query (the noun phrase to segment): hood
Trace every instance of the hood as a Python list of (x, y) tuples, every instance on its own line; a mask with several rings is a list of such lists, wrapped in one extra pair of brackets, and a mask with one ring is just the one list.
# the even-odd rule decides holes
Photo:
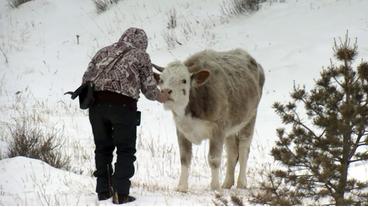
[(148, 45), (147, 35), (146, 35), (145, 31), (139, 28), (133, 28), (133, 27), (126, 30), (121, 37), (118, 42), (119, 45), (121, 45), (125, 43), (127, 43), (133, 46), (133, 47), (141, 49), (146, 50)]

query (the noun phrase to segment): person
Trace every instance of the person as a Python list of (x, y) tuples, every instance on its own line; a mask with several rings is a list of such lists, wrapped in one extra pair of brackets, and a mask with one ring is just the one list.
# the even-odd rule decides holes
[[(123, 34), (119, 40), (115, 43), (99, 50), (89, 63), (87, 70), (84, 74), (82, 82), (92, 81), (95, 85), (95, 102), (89, 109), (89, 117), (92, 129), (95, 145), (95, 162), (96, 170), (93, 175), (97, 178), (96, 190), (99, 200), (106, 200), (112, 197), (113, 203), (118, 204), (130, 202), (136, 199), (128, 194), (131, 184), (130, 179), (134, 174), (134, 165), (136, 149), (136, 127), (141, 115), (137, 111), (137, 101), (139, 98), (140, 90), (148, 100), (156, 100), (162, 103), (168, 100), (169, 94), (161, 91), (157, 88), (157, 84), (154, 77), (150, 58), (146, 51), (148, 43), (147, 37), (145, 31), (139, 28), (129, 28)], [(115, 148), (117, 156), (113, 173), (112, 165), (113, 153)]]

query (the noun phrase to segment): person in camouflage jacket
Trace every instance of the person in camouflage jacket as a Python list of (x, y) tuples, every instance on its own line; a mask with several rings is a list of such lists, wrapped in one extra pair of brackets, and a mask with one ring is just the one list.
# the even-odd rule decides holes
[[(97, 52), (97, 53), (92, 59), (88, 66), (88, 68), (83, 77), (83, 83), (90, 81), (97, 75), (99, 75), (96, 81), (94, 81), (96, 91), (103, 91), (105, 90), (110, 91), (131, 97), (138, 100), (139, 96), (139, 90), (141, 90), (146, 97), (151, 100), (159, 100), (159, 90), (157, 89), (156, 82), (154, 78), (150, 58), (146, 51), (148, 43), (146, 34), (142, 29), (134, 28), (129, 28), (121, 37), (118, 42), (103, 48)], [(111, 63), (120, 55), (125, 52), (124, 56), (116, 62), (114, 68), (108, 72), (104, 71), (110, 63)]]
[[(99, 200), (105, 200), (113, 196), (113, 203), (119, 204), (133, 201), (136, 199), (129, 195), (130, 184), (130, 179), (134, 174), (134, 161), (136, 160), (135, 153), (137, 118), (137, 101), (139, 98), (140, 90), (148, 100), (156, 100), (162, 103), (168, 99), (168, 94), (160, 91), (157, 87), (153, 74), (150, 58), (146, 51), (148, 43), (146, 34), (142, 29), (136, 28), (129, 28), (123, 34), (118, 42), (99, 50), (89, 63), (87, 70), (83, 76), (82, 82), (92, 81), (95, 86), (95, 103), (89, 110), (89, 117), (93, 133), (95, 145), (95, 160), (96, 170), (93, 175), (97, 178), (96, 190)], [(116, 147), (117, 158), (114, 173), (112, 167), (113, 152)]]

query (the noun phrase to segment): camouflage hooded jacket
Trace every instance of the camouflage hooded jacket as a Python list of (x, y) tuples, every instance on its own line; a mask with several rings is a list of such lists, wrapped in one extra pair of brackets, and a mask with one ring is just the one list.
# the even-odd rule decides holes
[[(97, 52), (90, 62), (86, 71), (83, 76), (83, 83), (90, 81), (94, 82), (96, 91), (109, 91), (114, 92), (131, 97), (138, 100), (140, 90), (149, 100), (157, 100), (159, 92), (156, 82), (154, 78), (150, 58), (146, 51), (148, 43), (146, 34), (142, 29), (134, 28), (128, 28), (121, 37), (118, 42), (103, 48)], [(115, 63), (113, 68), (109, 69), (108, 65), (111, 63), (122, 53), (124, 53), (122, 58)], [(94, 81), (93, 81), (97, 75), (99, 77)]]

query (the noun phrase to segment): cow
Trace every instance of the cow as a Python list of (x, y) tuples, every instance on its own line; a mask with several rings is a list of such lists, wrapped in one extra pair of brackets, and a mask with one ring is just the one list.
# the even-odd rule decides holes
[(222, 187), (228, 189), (234, 185), (234, 173), (237, 162), (240, 162), (240, 170), (237, 181), (237, 188), (246, 188), (246, 170), (257, 113), (257, 108), (261, 98), (265, 77), (262, 67), (245, 51), (240, 49), (221, 52), (212, 50), (205, 50), (192, 55), (185, 62), (177, 61), (169, 63), (162, 71), (157, 78), (158, 84), (161, 90), (166, 90), (170, 95), (169, 100), (164, 104), (164, 108), (172, 112), (175, 123), (180, 152), (181, 172), (177, 190), (181, 192), (187, 192), (189, 171), (192, 155), (192, 144), (200, 144), (204, 139), (209, 139), (209, 147), (208, 160), (212, 176), (210, 185), (212, 190), (220, 190), (219, 173), (223, 148), (225, 144), (228, 157), (226, 176)]

